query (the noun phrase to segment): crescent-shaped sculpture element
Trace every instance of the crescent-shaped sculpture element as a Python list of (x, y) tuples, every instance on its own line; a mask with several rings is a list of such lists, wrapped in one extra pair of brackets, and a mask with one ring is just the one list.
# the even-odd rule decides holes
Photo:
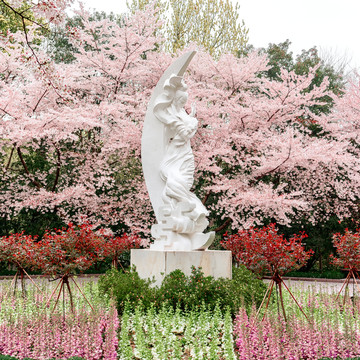
[(142, 145), (142, 161), (144, 176), (157, 221), (152, 227), (152, 234), (155, 240), (149, 249), (162, 251), (167, 250), (187, 251), (198, 250), (206, 250), (213, 241), (215, 232), (203, 233), (209, 223), (207, 219), (208, 212), (200, 200), (191, 190), (193, 184), (195, 167), (193, 154), (190, 140), (196, 133), (198, 122), (195, 116), (195, 105), (189, 115), (184, 108), (188, 97), (187, 86), (182, 77), (196, 52), (193, 51), (185, 54), (174, 62), (164, 73), (154, 90), (148, 106), (143, 128)]
[(153, 112), (155, 101), (162, 92), (166, 80), (173, 74), (179, 76), (183, 76), (189, 64), (196, 53), (196, 51), (192, 51), (187, 53), (186, 53), (173, 62), (167, 70), (166, 70), (153, 91), (147, 110), (143, 127), (141, 152), (143, 171), (146, 184), (157, 221), (160, 221), (159, 216), (159, 209), (164, 203), (161, 196), (164, 189), (165, 183), (160, 176), (160, 166), (164, 157), (165, 149), (165, 129), (164, 124), (159, 121), (155, 116)]

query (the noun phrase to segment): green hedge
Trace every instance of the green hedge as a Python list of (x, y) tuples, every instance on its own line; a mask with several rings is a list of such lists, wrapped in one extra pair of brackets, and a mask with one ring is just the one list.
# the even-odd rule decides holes
[(204, 303), (209, 310), (213, 310), (217, 304), (221, 309), (229, 308), (234, 316), (242, 305), (249, 309), (254, 304), (259, 307), (266, 290), (266, 285), (249, 271), (245, 267), (233, 268), (233, 279), (214, 279), (213, 277), (204, 275), (200, 268), (192, 267), (191, 276), (186, 276), (181, 270), (176, 270), (165, 277), (160, 287), (153, 286), (153, 281), (141, 279), (134, 268), (126, 272), (120, 271), (113, 269), (109, 271), (99, 279), (98, 284), (100, 293), (110, 295), (116, 302), (119, 313), (122, 313), (126, 304), (133, 308), (141, 303), (145, 308), (154, 307), (158, 310), (165, 302), (174, 308), (179, 307), (184, 310), (198, 308)]
[(333, 270), (315, 271), (304, 272), (296, 271), (290, 272), (285, 275), (287, 277), (302, 277), (318, 279), (324, 278), (327, 279), (345, 279), (347, 275), (347, 273), (348, 272), (340, 270), (334, 269)]

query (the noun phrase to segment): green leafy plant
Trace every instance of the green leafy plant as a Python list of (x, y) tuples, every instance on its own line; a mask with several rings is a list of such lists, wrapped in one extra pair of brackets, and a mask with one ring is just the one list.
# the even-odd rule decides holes
[(214, 309), (217, 303), (222, 309), (226, 304), (226, 285), (227, 281), (224, 279), (215, 280), (212, 276), (205, 276), (201, 269), (193, 266), (192, 267), (190, 276), (186, 276), (181, 270), (176, 270), (165, 276), (160, 288), (158, 290), (157, 295), (158, 303), (166, 302), (174, 307), (180, 307), (181, 309), (190, 308), (199, 308), (204, 303), (210, 309)]
[(18, 359), (9, 355), (6, 355), (0, 354), (0, 360), (18, 360)]
[(265, 284), (249, 271), (245, 267), (233, 268), (233, 279), (215, 279), (210, 276), (205, 276), (201, 269), (192, 267), (191, 273), (188, 277), (180, 270), (176, 270), (166, 275), (160, 287), (152, 287), (152, 281), (141, 279), (134, 268), (129, 271), (125, 272), (112, 269), (99, 279), (98, 286), (101, 294), (106, 294), (113, 298), (117, 304), (118, 311), (122, 314), (127, 303), (132, 308), (140, 302), (145, 309), (153, 306), (155, 310), (159, 310), (165, 304), (169, 305), (171, 308), (185, 310), (198, 309), (204, 304), (208, 310), (214, 310), (217, 306), (222, 312), (228, 308), (232, 315), (236, 314), (240, 307), (244, 306), (249, 310), (254, 303), (258, 306), (265, 293), (266, 289)]
[(200, 268), (196, 268), (192, 266), (191, 274), (189, 277), (188, 287), (189, 299), (189, 306), (191, 303), (193, 307), (200, 307), (202, 303), (205, 303), (210, 309), (214, 309), (218, 302), (222, 309), (226, 304), (227, 297), (225, 284), (227, 283), (227, 279), (219, 279), (215, 280), (212, 276), (204, 276), (204, 274)]
[(188, 278), (182, 271), (178, 269), (165, 276), (160, 287), (157, 292), (157, 303), (166, 302), (174, 308), (177, 307), (184, 309), (188, 302)]
[(244, 307), (249, 311), (253, 305), (259, 307), (264, 296), (266, 291), (266, 286), (263, 281), (258, 278), (249, 270), (243, 265), (238, 266), (240, 267), (233, 267), (232, 272), (232, 280), (228, 280), (226, 283), (226, 304), (230, 309), (232, 315), (236, 314), (240, 307)]
[(104, 295), (106, 294), (113, 298), (116, 302), (119, 313), (122, 314), (124, 310), (126, 303), (129, 303), (129, 306), (133, 308), (141, 302), (145, 308), (147, 308), (154, 303), (156, 288), (151, 288), (152, 280), (147, 280), (141, 279), (136, 271), (135, 267), (134, 267), (127, 271), (120, 271), (114, 268), (110, 270), (104, 275), (99, 278), (98, 284), (100, 293)]
[(305, 271), (307, 272), (299, 271), (293, 271), (286, 274), (287, 277), (302, 277), (306, 278), (323, 279), (343, 279), (345, 275), (344, 276), (344, 271), (332, 269), (327, 269), (329, 270), (317, 271)]

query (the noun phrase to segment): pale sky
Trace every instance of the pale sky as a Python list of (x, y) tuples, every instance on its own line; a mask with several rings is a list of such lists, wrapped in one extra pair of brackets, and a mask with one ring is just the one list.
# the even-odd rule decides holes
[[(289, 39), (292, 44), (291, 49), (296, 56), (303, 49), (308, 49), (315, 46), (323, 53), (335, 55), (336, 58), (345, 57), (349, 62), (349, 68), (356, 68), (360, 70), (360, 0), (242, 0), (237, 0), (240, 6), (240, 19), (244, 20), (246, 26), (249, 30), (249, 43), (257, 47), (266, 47), (270, 43), (278, 43)], [(126, 11), (126, 0), (82, 0), (85, 6), (92, 9), (102, 10), (108, 12), (121, 13)]]

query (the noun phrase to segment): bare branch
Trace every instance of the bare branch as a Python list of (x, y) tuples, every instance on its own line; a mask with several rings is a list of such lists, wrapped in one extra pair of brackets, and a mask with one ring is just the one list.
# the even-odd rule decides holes
[(289, 160), (291, 152), (291, 144), (290, 144), (287, 157), (277, 166), (271, 170), (268, 171), (263, 174), (256, 177), (257, 181), (258, 180), (267, 175), (271, 173), (276, 171), (278, 169), (288, 160)]
[(280, 110), (281, 109), (277, 109), (268, 119), (267, 121), (268, 123), (271, 119), (272, 121), (272, 119)]
[(35, 106), (33, 110), (33, 114), (35, 112), (38, 106), (45, 95), (47, 94), (48, 90), (45, 90), (45, 91), (41, 96)]
[(215, 229), (213, 231), (217, 233), (218, 232), (219, 232), (228, 226), (232, 221), (229, 217), (224, 223)]
[(61, 154), (59, 149), (55, 146), (56, 151), (57, 155), (57, 163), (56, 174), (53, 186), (51, 191), (54, 192), (58, 183), (59, 178), (60, 174), (61, 162)]
[(208, 191), (206, 195), (204, 197), (202, 201), (202, 204), (205, 205), (208, 199), (212, 192), (210, 191)]
[(17, 144), (14, 144), (9, 157), (7, 164), (4, 170), (4, 172), (7, 172), (8, 168), (9, 169), (11, 162), (12, 158), (16, 145)]
[(20, 147), (17, 147), (17, 152), (20, 160), (22, 164), (27, 175), (28, 175), (31, 182), (39, 191), (42, 187), (41, 184), (36, 180), (31, 178), (31, 174), (30, 173), (23, 157), (22, 154)]

